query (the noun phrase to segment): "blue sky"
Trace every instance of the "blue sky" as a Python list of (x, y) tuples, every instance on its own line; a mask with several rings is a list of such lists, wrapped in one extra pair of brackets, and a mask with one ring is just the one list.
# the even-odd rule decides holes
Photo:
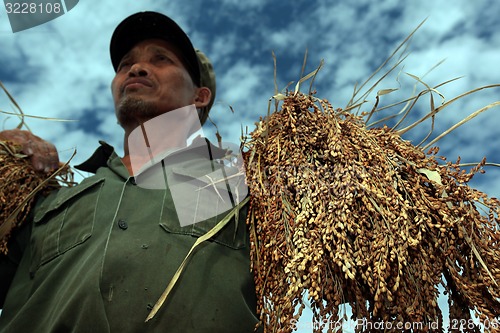
[[(0, 6), (0, 78), (27, 114), (48, 117), (78, 120), (74, 122), (51, 122), (29, 119), (28, 124), (34, 133), (56, 144), (62, 159), (67, 159), (76, 148), (77, 154), (72, 165), (87, 159), (102, 139), (122, 150), (123, 132), (116, 123), (110, 91), (110, 83), (114, 74), (109, 57), (109, 41), (114, 28), (126, 16), (141, 10), (156, 10), (171, 16), (187, 31), (196, 46), (204, 51), (213, 61), (217, 74), (218, 84), (217, 97), (211, 116), (226, 141), (238, 142), (242, 127), (251, 130), (258, 119), (267, 113), (268, 99), (274, 94), (273, 61), (271, 51), (277, 56), (277, 82), (280, 89), (299, 78), (305, 51), (308, 50), (306, 73), (316, 68), (323, 58), (325, 63), (315, 82), (317, 96), (330, 100), (334, 107), (345, 107), (351, 97), (354, 86), (364, 81), (423, 20), (428, 19), (414, 36), (402, 67), (380, 84), (379, 89), (396, 88), (400, 90), (382, 97), (382, 104), (410, 97), (416, 81), (405, 73), (422, 76), (443, 59), (443, 63), (423, 78), (428, 85), (433, 86), (456, 77), (462, 78), (438, 89), (448, 100), (471, 89), (500, 82), (500, 22), (496, 16), (500, 11), (500, 2), (481, 0), (424, 0), (338, 1), (194, 0), (186, 1), (120, 0), (82, 1), (68, 13), (46, 24), (14, 34), (10, 28), (4, 8)], [(479, 162), (485, 155), (490, 162), (500, 163), (500, 140), (498, 136), (500, 121), (500, 108), (486, 112), (438, 142), (441, 154), (454, 161), (459, 155), (463, 162)], [(434, 131), (438, 134), (485, 105), (498, 100), (500, 87), (474, 94), (450, 106), (437, 116)], [(492, 196), (500, 196), (499, 168), (487, 167), (486, 174), (475, 176), (472, 185)], [(425, 97), (411, 113), (410, 122), (429, 110), (429, 98)], [(404, 137), (418, 143), (430, 126), (424, 124)], [(13, 128), (18, 122), (15, 118), (0, 115), (3, 129)], [(14, 110), (6, 98), (0, 94), (0, 110)], [(362, 110), (369, 111), (375, 101), (372, 93)], [(417, 85), (417, 91), (424, 89), (423, 85)], [(435, 95), (436, 105), (442, 101)]]

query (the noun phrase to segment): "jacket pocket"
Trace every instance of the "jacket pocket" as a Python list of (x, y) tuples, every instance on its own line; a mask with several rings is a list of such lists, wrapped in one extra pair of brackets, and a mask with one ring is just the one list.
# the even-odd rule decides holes
[[(169, 189), (172, 197), (171, 204), (164, 208), (164, 213), (160, 223), (161, 227), (169, 233), (184, 234), (199, 237), (204, 235), (232, 212), (233, 208), (239, 204), (246, 196), (246, 187), (241, 185), (244, 179), (237, 180), (236, 178), (230, 178), (230, 183), (220, 178), (220, 172), (214, 172), (201, 177), (196, 177), (186, 169), (172, 169), (172, 176), (168, 177)], [(211, 240), (234, 249), (239, 249), (247, 246), (246, 218), (247, 205), (240, 208), (223, 229), (216, 234)], [(176, 216), (176, 219), (168, 218), (170, 216)]]
[(31, 240), (32, 256), (31, 272), (35, 271), (42, 265), (50, 261), (76, 246), (85, 242), (92, 234), (95, 218), (96, 207), (104, 180), (104, 179), (89, 179), (76, 186), (68, 188), (63, 188), (52, 194), (35, 208), (34, 221)]

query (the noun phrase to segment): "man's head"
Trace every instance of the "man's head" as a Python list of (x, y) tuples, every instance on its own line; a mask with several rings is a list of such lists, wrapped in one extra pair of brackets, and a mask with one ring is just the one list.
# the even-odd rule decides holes
[(204, 124), (215, 97), (215, 77), (211, 63), (203, 53), (194, 49), (188, 37), (180, 27), (171, 19), (161, 14), (153, 12), (140, 12), (127, 18), (118, 25), (112, 37), (110, 47), (111, 58), (116, 74), (112, 84), (112, 88), (118, 120), (124, 126), (128, 125), (123, 123), (131, 116), (130, 112), (147, 112), (143, 115), (146, 120), (162, 113), (194, 103), (200, 111), (200, 121)]

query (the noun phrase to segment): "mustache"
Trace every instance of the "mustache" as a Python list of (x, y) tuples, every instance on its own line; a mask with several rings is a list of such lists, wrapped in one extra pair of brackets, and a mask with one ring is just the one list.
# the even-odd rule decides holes
[(154, 85), (154, 83), (150, 80), (146, 78), (142, 77), (133, 77), (126, 79), (120, 86), (120, 91), (123, 92), (127, 85), (135, 83), (139, 83), (144, 85), (148, 87), (153, 87)]

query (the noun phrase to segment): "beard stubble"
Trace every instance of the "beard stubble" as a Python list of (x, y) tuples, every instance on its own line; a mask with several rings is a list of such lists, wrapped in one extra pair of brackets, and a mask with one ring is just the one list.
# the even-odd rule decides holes
[(145, 101), (139, 98), (133, 97), (125, 97), (118, 106), (116, 112), (116, 116), (119, 124), (123, 127), (129, 124), (134, 123), (141, 122), (147, 119), (151, 119), (155, 117), (158, 113), (156, 108), (153, 103)]

